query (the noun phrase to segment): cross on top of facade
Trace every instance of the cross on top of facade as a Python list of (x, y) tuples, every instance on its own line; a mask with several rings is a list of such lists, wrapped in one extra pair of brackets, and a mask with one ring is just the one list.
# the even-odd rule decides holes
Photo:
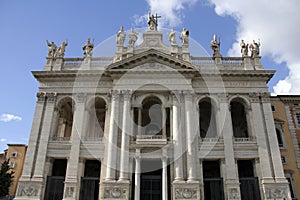
[(158, 16), (156, 12), (156, 15), (154, 16), (156, 23), (157, 25), (158, 23), (158, 18), (161, 18), (161, 16)]

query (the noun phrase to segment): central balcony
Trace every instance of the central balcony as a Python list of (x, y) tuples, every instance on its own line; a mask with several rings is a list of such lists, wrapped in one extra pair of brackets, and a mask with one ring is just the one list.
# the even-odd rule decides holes
[(162, 145), (167, 144), (167, 138), (166, 138), (161, 135), (137, 135), (136, 138), (136, 144), (144, 144), (142, 145), (153, 144)]

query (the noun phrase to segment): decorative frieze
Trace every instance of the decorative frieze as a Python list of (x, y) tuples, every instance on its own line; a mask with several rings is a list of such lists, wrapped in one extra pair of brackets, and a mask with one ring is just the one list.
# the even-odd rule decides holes
[(67, 198), (71, 198), (75, 196), (75, 188), (73, 187), (66, 187), (65, 196)]
[(266, 199), (287, 199), (289, 195), (288, 196), (288, 192), (289, 194), (288, 189), (289, 191), (288, 187), (282, 186), (283, 187), (277, 186), (273, 186), (275, 187), (268, 187), (265, 189), (265, 193)]
[(232, 200), (239, 199), (239, 193), (237, 188), (230, 188), (228, 194), (228, 200)]
[(39, 187), (34, 185), (28, 184), (28, 185), (23, 184), (19, 186), (18, 191), (18, 196), (36, 197), (39, 195)]
[(175, 191), (175, 199), (197, 199), (197, 191), (196, 189), (186, 188), (177, 188)]
[(115, 187), (107, 187), (105, 188), (104, 189), (104, 199), (127, 199), (127, 192), (125, 188)]

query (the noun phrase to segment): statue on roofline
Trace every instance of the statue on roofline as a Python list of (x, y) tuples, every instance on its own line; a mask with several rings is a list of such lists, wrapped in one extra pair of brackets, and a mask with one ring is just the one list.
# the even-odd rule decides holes
[(249, 48), (251, 52), (251, 57), (259, 57), (260, 51), (260, 41), (256, 42), (254, 39), (252, 44), (250, 44)]
[(52, 41), (51, 43), (47, 40), (46, 40), (48, 47), (49, 45), (48, 54), (49, 59), (50, 58), (54, 58), (55, 56), (55, 55), (57, 48), (56, 44)]
[(90, 42), (90, 38), (88, 38), (87, 42), (82, 48), (84, 52), (84, 57), (91, 57), (93, 52), (94, 45), (94, 41), (93, 43)]
[(240, 45), (241, 49), (242, 57), (244, 57), (248, 56), (248, 48), (249, 44), (245, 44), (244, 40), (241, 40)]
[(168, 37), (169, 41), (170, 41), (171, 45), (177, 45), (176, 39), (175, 35), (176, 37), (176, 31), (175, 33), (174, 29), (172, 29)]
[(62, 43), (57, 49), (55, 53), (55, 57), (57, 58), (60, 57), (64, 57), (66, 47), (68, 44), (68, 40), (64, 41)]
[(210, 46), (213, 52), (213, 57), (222, 57), (221, 53), (220, 52), (220, 41), (217, 41), (217, 36), (218, 35), (214, 34), (213, 39), (210, 44)]
[(135, 29), (132, 28), (129, 34), (129, 41), (128, 46), (134, 46), (134, 45), (138, 38), (138, 33), (133, 30)]
[(157, 29), (157, 24), (158, 26), (157, 22), (157, 18), (156, 20), (155, 17), (153, 14), (149, 13), (148, 16), (148, 29), (151, 30), (155, 30), (156, 32)]
[(180, 38), (182, 42), (182, 45), (188, 45), (189, 43), (189, 33), (188, 29), (184, 28), (183, 27), (183, 32), (182, 30)]
[(118, 45), (123, 46), (125, 41), (126, 35), (126, 34), (124, 30), (123, 26), (121, 26), (121, 27), (117, 34), (117, 42), (116, 40), (117, 44)]

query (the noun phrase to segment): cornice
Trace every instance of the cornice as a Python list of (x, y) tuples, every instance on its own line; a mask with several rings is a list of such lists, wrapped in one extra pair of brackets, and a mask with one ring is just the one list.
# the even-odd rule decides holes
[(285, 103), (299, 103), (300, 101), (300, 95), (277, 95), (276, 97), (278, 98)]
[(165, 64), (166, 62), (184, 69), (196, 69), (193, 65), (192, 63), (176, 58), (173, 56), (154, 49), (151, 49), (135, 55), (134, 55), (130, 57), (114, 63), (110, 64), (107, 68), (107, 70), (120, 69), (124, 69), (130, 66), (130, 68), (131, 68), (146, 62), (152, 60)]

